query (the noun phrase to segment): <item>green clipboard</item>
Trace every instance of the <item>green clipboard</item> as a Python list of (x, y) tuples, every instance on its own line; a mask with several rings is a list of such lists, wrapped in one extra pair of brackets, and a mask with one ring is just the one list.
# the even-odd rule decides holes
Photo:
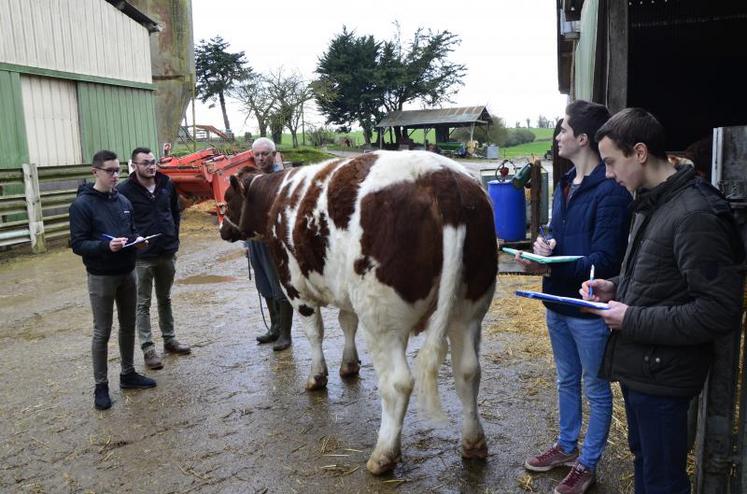
[(562, 263), (574, 261), (583, 257), (584, 256), (543, 256), (524, 251), (520, 251), (512, 248), (503, 247), (502, 250), (509, 254), (516, 255), (518, 252), (522, 258), (535, 262), (543, 264)]

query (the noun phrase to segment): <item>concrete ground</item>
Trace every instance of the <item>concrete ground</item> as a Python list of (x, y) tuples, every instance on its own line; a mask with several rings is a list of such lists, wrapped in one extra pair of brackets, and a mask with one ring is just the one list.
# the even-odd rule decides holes
[[(337, 374), (343, 340), (334, 309), (325, 309), (326, 338), (324, 345), (331, 375), (325, 392), (305, 392), (303, 386), (310, 364), (308, 345), (296, 320), (292, 350), (276, 353), (266, 346), (257, 346), (253, 337), (264, 330), (255, 287), (247, 278), (246, 260), (239, 245), (220, 241), (213, 216), (193, 207), (185, 213), (173, 300), (178, 337), (193, 346), (192, 356), (165, 356), (165, 369), (145, 372), (159, 382), (156, 389), (123, 393), (118, 388), (119, 357), (116, 337), (111, 338), (109, 374), (114, 405), (103, 413), (93, 408), (93, 383), (90, 352), (92, 325), (83, 264), (68, 248), (59, 248), (45, 255), (20, 257), (0, 262), (0, 397), (0, 492), (157, 492), (161, 493), (302, 492), (456, 492), (475, 493), (550, 492), (568, 470), (529, 476), (522, 467), (525, 458), (552, 444), (556, 431), (554, 372), (542, 321), (542, 307), (531, 300), (517, 312), (514, 288), (539, 287), (537, 277), (499, 277), (499, 290), (484, 324), (480, 410), (491, 451), (487, 461), (462, 461), (459, 452), (460, 409), (448, 366), (443, 367), (439, 386), (449, 423), (433, 424), (419, 414), (414, 399), (404, 425), (402, 462), (391, 474), (373, 478), (364, 466), (375, 442), (380, 410), (375, 375), (361, 336), (358, 340), (362, 362), (360, 378), (344, 383)], [(629, 491), (631, 462), (619, 460), (625, 443), (614, 434), (591, 493), (616, 493)], [(412, 339), (409, 355), (416, 353), (421, 337)], [(136, 348), (136, 368), (143, 370), (142, 353)], [(155, 338), (160, 347), (160, 333), (154, 319)], [(522, 329), (532, 320), (533, 330)]]

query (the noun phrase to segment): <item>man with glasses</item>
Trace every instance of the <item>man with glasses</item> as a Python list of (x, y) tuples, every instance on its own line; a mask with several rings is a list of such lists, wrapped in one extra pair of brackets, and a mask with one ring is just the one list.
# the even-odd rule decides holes
[[(277, 271), (266, 244), (261, 241), (245, 241), (249, 260), (255, 272), (255, 281), (257, 289), (261, 296), (265, 298), (270, 315), (271, 325), (268, 332), (255, 338), (259, 344), (273, 343), (273, 351), (282, 351), (291, 346), (291, 332), (293, 309), (283, 293), (278, 278)], [(282, 171), (283, 165), (273, 141), (264, 136), (255, 140), (252, 145), (252, 149), (255, 163), (260, 170), (265, 173), (272, 173)]]
[(103, 150), (94, 154), (92, 171), (96, 182), (80, 186), (78, 196), (70, 206), (69, 215), (72, 248), (74, 253), (81, 256), (87, 272), (87, 282), (94, 323), (92, 343), (92, 355), (95, 384), (94, 403), (96, 409), (103, 410), (111, 407), (107, 377), (108, 345), (112, 324), (114, 303), (116, 302), (119, 325), (119, 345), (121, 361), (120, 388), (125, 389), (140, 389), (156, 387), (156, 382), (135, 372), (133, 363), (136, 304), (136, 280), (134, 272), (136, 256), (135, 248), (145, 247), (147, 243), (136, 232), (132, 217), (132, 206), (129, 200), (117, 192), (116, 185), (120, 170), (120, 164), (115, 153)]
[(156, 159), (149, 148), (139, 147), (132, 151), (131, 159), (134, 169), (128, 180), (118, 186), (119, 192), (128, 198), (133, 205), (135, 226), (140, 233), (147, 236), (158, 235), (150, 241), (148, 247), (138, 251), (136, 264), (137, 282), (137, 329), (146, 367), (153, 369), (161, 369), (164, 365), (153, 343), (150, 319), (151, 300), (154, 284), (157, 300), (159, 325), (163, 339), (164, 352), (182, 355), (192, 353), (189, 345), (180, 342), (175, 338), (174, 323), (170, 295), (174, 280), (176, 255), (179, 245), (180, 214), (176, 189), (169, 177), (157, 171)]

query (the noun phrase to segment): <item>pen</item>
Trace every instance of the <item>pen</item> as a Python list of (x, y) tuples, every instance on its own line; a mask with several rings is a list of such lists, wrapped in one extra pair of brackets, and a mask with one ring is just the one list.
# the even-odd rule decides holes
[(117, 237), (115, 237), (111, 235), (106, 234), (102, 234), (102, 237), (104, 237), (110, 240), (112, 240), (116, 238)]
[(588, 295), (590, 299), (593, 296), (592, 283), (593, 282), (595, 273), (594, 274), (595, 268), (593, 264), (592, 263), (590, 274), (590, 279)]
[(539, 230), (540, 235), (545, 244), (549, 246), (549, 243), (547, 239), (546, 239), (544, 226), (542, 225), (540, 225)]

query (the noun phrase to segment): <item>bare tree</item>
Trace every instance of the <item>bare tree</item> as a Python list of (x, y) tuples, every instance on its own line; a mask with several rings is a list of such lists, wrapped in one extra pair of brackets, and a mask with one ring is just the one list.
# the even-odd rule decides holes
[(275, 115), (290, 132), (292, 137), (292, 144), (294, 148), (298, 146), (297, 132), (302, 120), (304, 103), (313, 98), (313, 94), (309, 85), (297, 71), (288, 76), (284, 76), (282, 68), (276, 73), (272, 73), (268, 79), (268, 87), (276, 102), (276, 108)]
[(257, 121), (260, 136), (266, 137), (268, 128), (270, 125), (273, 113), (277, 110), (277, 100), (266, 78), (260, 75), (255, 75), (241, 81), (239, 85), (231, 92), (231, 97), (240, 102), (242, 106), (242, 113), (246, 115), (245, 123), (253, 114)]

